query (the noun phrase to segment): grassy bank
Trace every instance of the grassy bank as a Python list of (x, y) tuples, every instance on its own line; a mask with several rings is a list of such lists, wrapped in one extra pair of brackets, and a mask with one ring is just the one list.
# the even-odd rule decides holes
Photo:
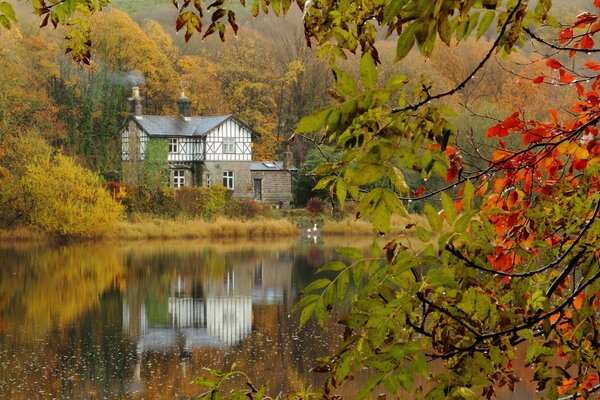
[[(243, 221), (219, 217), (211, 221), (200, 219), (141, 217), (119, 222), (116, 231), (107, 236), (96, 238), (100, 240), (180, 240), (208, 240), (245, 239), (253, 240), (287, 238), (295, 238), (304, 233), (305, 225), (311, 228), (316, 221), (318, 226), (319, 236), (336, 237), (358, 236), (363, 237), (372, 237), (376, 236), (369, 220), (354, 220), (351, 216), (340, 220), (308, 220), (305, 216), (301, 221), (291, 215), (291, 219), (278, 219), (262, 218)], [(0, 241), (10, 242), (21, 241), (44, 241), (53, 240), (51, 236), (29, 227), (17, 227), (8, 229), (0, 229)], [(398, 234), (403, 232), (408, 225), (417, 224), (427, 227), (428, 223), (425, 217), (418, 215), (412, 215), (407, 218), (393, 217), (390, 235)]]
[(293, 223), (283, 219), (263, 219), (243, 221), (239, 220), (231, 220), (223, 218), (217, 218), (213, 221), (196, 220), (156, 219), (144, 219), (119, 223), (118, 231), (114, 233), (111, 239), (125, 240), (186, 239), (223, 239), (232, 238), (259, 239), (285, 237), (292, 237), (298, 235), (298, 229)]

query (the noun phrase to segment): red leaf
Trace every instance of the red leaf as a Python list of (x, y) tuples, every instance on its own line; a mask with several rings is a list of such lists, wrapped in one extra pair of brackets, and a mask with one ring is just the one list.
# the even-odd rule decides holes
[(550, 109), (550, 112), (552, 116), (553, 121), (558, 124), (558, 118), (557, 111), (554, 109)]
[(571, 83), (574, 81), (575, 77), (571, 74), (567, 73), (564, 69), (560, 69), (559, 74), (560, 72), (560, 81), (563, 83)]
[(446, 179), (447, 183), (450, 183), (454, 181), (458, 175), (458, 169), (454, 166), (452, 166), (448, 169)]
[(589, 61), (584, 64), (587, 68), (588, 68), (594, 71), (600, 71), (600, 65), (599, 65), (592, 61)]
[(549, 67), (553, 69), (558, 69), (562, 68), (562, 64), (555, 59), (551, 58), (552, 59), (547, 60), (545, 64)]
[(488, 128), (487, 133), (487, 137), (490, 138), (497, 136), (501, 137), (503, 136), (507, 136), (501, 134), (502, 130), (503, 129), (501, 124), (498, 124)]
[(573, 36), (573, 29), (571, 28), (567, 28), (559, 32), (559, 43), (562, 44), (563, 44), (569, 41)]
[(416, 189), (418, 190), (413, 191), (413, 193), (414, 197), (418, 197), (422, 195), (426, 190), (427, 189), (423, 186), (420, 186)]
[(600, 0), (594, 0), (594, 6), (598, 8), (600, 8)]
[(576, 85), (579, 97), (583, 97), (585, 93), (585, 88), (578, 82), (577, 81)]
[(581, 40), (581, 48), (584, 49), (593, 49), (594, 45), (594, 41), (591, 36), (586, 34)]
[(533, 79), (533, 83), (535, 84), (539, 84), (543, 83), (545, 78), (543, 77), (545, 76), (537, 76), (537, 77)]
[(587, 167), (588, 161), (587, 159), (579, 159), (575, 158), (572, 163), (572, 167), (576, 169), (577, 170), (583, 170)]

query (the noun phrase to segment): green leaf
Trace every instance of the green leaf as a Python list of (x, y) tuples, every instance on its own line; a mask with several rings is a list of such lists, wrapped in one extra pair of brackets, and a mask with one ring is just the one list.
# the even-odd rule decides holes
[(402, 173), (398, 168), (394, 167), (392, 167), (389, 175), (391, 183), (401, 192), (407, 195), (410, 191), (410, 189), (406, 182), (406, 181)]
[(465, 211), (466, 211), (470, 210), (473, 206), (474, 196), (475, 192), (474, 187), (471, 181), (467, 180), (464, 187), (463, 196), (463, 207)]
[(485, 33), (495, 18), (495, 11), (491, 10), (485, 13), (483, 17), (478, 26), (476, 37), (478, 39), (482, 37)]
[(408, 78), (406, 76), (402, 75), (393, 75), (388, 79), (386, 87), (391, 90), (397, 90), (405, 86), (405, 84), (409, 82)]
[(432, 230), (435, 232), (441, 232), (442, 226), (443, 224), (441, 220), (440, 216), (436, 210), (429, 203), (425, 203), (424, 207), (424, 211), (427, 217)]
[(350, 274), (348, 270), (345, 270), (340, 273), (337, 278), (337, 296), (338, 300), (342, 300), (346, 298), (347, 290), (347, 286), (348, 288), (350, 278)]
[(8, 18), (4, 15), (0, 15), (0, 24), (7, 29), (11, 29), (11, 24)]
[(322, 278), (316, 280), (312, 282), (306, 287), (304, 288), (303, 293), (309, 293), (323, 288), (331, 284), (331, 280), (330, 280), (326, 278)]
[(407, 27), (402, 32), (399, 37), (397, 41), (396, 56), (396, 62), (406, 57), (414, 45), (415, 41), (415, 34), (419, 25), (418, 23), (414, 22)]
[(401, 201), (395, 193), (388, 189), (383, 190), (382, 198), (386, 205), (387, 209), (396, 214), (403, 217), (407, 217), (408, 213), (405, 208)]
[(355, 79), (349, 74), (337, 67), (333, 68), (334, 77), (336, 81), (336, 88), (339, 93), (344, 96), (349, 97), (356, 96), (357, 92), (357, 85)]
[(376, 182), (385, 176), (387, 170), (385, 166), (380, 164), (365, 164), (355, 173), (351, 180), (351, 184), (360, 186), (365, 185)]
[(474, 216), (477, 215), (477, 211), (472, 209), (464, 213), (459, 217), (454, 226), (456, 232), (460, 233), (464, 233), (465, 232), (467, 227)]
[(415, 234), (416, 232), (418, 238), (423, 242), (429, 242), (431, 238), (430, 239), (430, 234), (428, 230), (420, 226), (416, 226), (415, 229)]
[[(309, 173), (312, 175), (323, 175), (331, 173), (339, 169), (342, 166), (338, 163), (328, 163), (321, 165)], [(329, 183), (329, 179), (324, 182)], [(330, 178), (335, 179), (335, 176)]]
[(202, 377), (196, 377), (194, 381), (195, 384), (208, 388), (216, 388), (218, 382), (208, 378)]
[(342, 179), (337, 179), (336, 186), (336, 195), (340, 204), (342, 210), (344, 209), (346, 197), (347, 195), (347, 186), (346, 182)]
[(13, 8), (9, 3), (5, 2), (0, 2), (0, 12), (6, 16), (7, 18), (16, 22), (17, 21), (15, 12)]
[(317, 131), (321, 128), (326, 125), (327, 118), (331, 112), (331, 108), (324, 108), (316, 111), (307, 116), (303, 117), (299, 122), (296, 128), (296, 132), (301, 133), (311, 133)]
[(299, 326), (301, 328), (306, 324), (312, 315), (319, 302), (314, 302), (309, 304), (303, 308), (300, 315)]
[(342, 256), (347, 258), (351, 260), (357, 260), (362, 259), (364, 255), (362, 251), (356, 248), (350, 247), (341, 247), (336, 249), (336, 252)]
[(384, 201), (380, 200), (377, 204), (373, 211), (372, 220), (372, 224), (375, 229), (379, 232), (384, 233), (388, 233), (390, 226), (390, 212), (386, 205)]
[(445, 218), (449, 224), (454, 224), (454, 222), (456, 218), (456, 210), (454, 205), (454, 201), (452, 199), (447, 193), (443, 192), (442, 191), (441, 198)]
[[(480, 396), (471, 389), (467, 387), (460, 387), (455, 390), (456, 395), (465, 400), (480, 400)], [(457, 398), (454, 396), (452, 396), (452, 398)]]
[(364, 88), (369, 89), (374, 88), (377, 82), (377, 71), (375, 63), (370, 53), (364, 53), (360, 60), (360, 70), (361, 80)]
[(333, 261), (326, 264), (317, 270), (318, 273), (328, 271), (340, 271), (346, 268), (346, 264), (340, 261)]

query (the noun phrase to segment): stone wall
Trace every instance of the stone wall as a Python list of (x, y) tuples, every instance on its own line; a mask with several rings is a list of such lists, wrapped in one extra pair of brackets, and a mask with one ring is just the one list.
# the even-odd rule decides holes
[(273, 171), (254, 171), (251, 173), (252, 179), (262, 179), (262, 201), (278, 205), (282, 203), (284, 207), (289, 207), (292, 201), (292, 183), (291, 174), (289, 171), (281, 170), (277, 170)]
[(234, 171), (234, 189), (232, 195), (233, 198), (253, 198), (253, 183), (250, 171), (251, 161), (208, 161), (204, 163), (205, 168), (203, 172), (202, 181), (202, 185), (206, 187), (206, 174), (210, 174), (211, 185), (223, 183), (223, 171)]

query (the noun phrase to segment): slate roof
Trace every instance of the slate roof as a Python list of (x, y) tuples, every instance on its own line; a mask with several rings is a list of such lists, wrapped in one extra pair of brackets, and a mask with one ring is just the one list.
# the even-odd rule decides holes
[(134, 119), (149, 136), (183, 136), (190, 137), (203, 136), (233, 116), (230, 115), (205, 117), (190, 117), (185, 120), (179, 117), (163, 116), (143, 115), (141, 116), (135, 116)]
[[(251, 171), (287, 171), (288, 169), (283, 169), (283, 161), (262, 161), (260, 162), (252, 162), (251, 167), (250, 166)], [(297, 169), (293, 167), (289, 170), (294, 170)]]

